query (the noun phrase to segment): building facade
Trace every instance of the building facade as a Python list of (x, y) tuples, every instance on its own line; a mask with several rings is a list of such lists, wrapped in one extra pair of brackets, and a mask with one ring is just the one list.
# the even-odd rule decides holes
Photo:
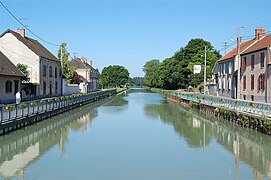
[(242, 61), (241, 64), (241, 99), (245, 100), (262, 102), (269, 103), (271, 102), (271, 90), (270, 92), (271, 84), (271, 65), (270, 67), (271, 61), (270, 57), (271, 45), (271, 35), (265, 36), (265, 33), (262, 33), (262, 36), (259, 36), (257, 42), (252, 46), (245, 51), (241, 56)]
[[(249, 75), (249, 79), (254, 78), (254, 75), (250, 76), (250, 70), (245, 71), (244, 66), (248, 66), (247, 62), (250, 62), (250, 57), (244, 57), (243, 55), (248, 53), (252, 47), (258, 43), (265, 35), (263, 28), (255, 28), (255, 37), (248, 41), (240, 43), (240, 49), (237, 47), (232, 50), (216, 62), (213, 71), (215, 79), (217, 86), (217, 91), (214, 95), (220, 96), (237, 99), (247, 99), (247, 94), (249, 94), (248, 89), (246, 89), (247, 83), (251, 83), (247, 79)], [(238, 53), (239, 49), (241, 57), (239, 60)], [(255, 59), (256, 57), (256, 53), (253, 57)], [(254, 97), (252, 94), (252, 101)], [(245, 61), (242, 59), (247, 59)]]
[(0, 104), (5, 103), (11, 103), (15, 102), (15, 94), (18, 92), (16, 91), (21, 91), (21, 80), (25, 75), (19, 70), (16, 67), (1, 51), (0, 53)]
[(19, 63), (27, 65), (30, 73), (30, 78), (29, 83), (36, 85), (36, 92), (31, 96), (38, 97), (46, 97), (57, 96), (61, 95), (61, 80), (62, 76), (61, 69), (61, 62), (48, 50), (36, 40), (30, 38), (25, 35), (25, 29), (19, 29), (15, 32), (8, 29), (0, 37), (0, 50), (9, 58), (12, 63), (16, 65)]
[(98, 70), (93, 68), (92, 66), (92, 62), (91, 60), (89, 64), (87, 61), (88, 60), (83, 57), (81, 58), (75, 58), (70, 61), (70, 64), (71, 66), (76, 68), (76, 71), (78, 75), (82, 77), (82, 79), (83, 83), (80, 86), (81, 92), (88, 92), (97, 91), (98, 89), (98, 84), (99, 74)]

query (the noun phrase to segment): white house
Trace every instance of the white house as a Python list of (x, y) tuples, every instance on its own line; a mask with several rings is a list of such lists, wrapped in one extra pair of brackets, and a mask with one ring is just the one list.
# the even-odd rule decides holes
[(0, 36), (0, 49), (3, 53), (12, 63), (16, 65), (19, 63), (27, 65), (30, 73), (30, 83), (36, 84), (36, 89), (35, 96), (41, 97), (45, 97), (56, 96), (61, 95), (61, 62), (48, 50), (36, 40), (30, 38), (25, 35), (25, 29), (19, 29), (15, 32), (9, 29)]
[(99, 74), (98, 70), (93, 68), (92, 65), (92, 61), (88, 64), (86, 59), (83, 56), (81, 59), (77, 58), (72, 59), (70, 62), (70, 64), (71, 66), (76, 68), (76, 71), (79, 76), (81, 76), (81, 80), (83, 81), (80, 86), (81, 92), (88, 92), (97, 91), (98, 89), (98, 84)]

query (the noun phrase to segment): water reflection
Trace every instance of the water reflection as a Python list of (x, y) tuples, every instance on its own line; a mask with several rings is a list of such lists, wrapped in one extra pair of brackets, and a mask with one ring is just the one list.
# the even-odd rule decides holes
[(65, 151), (65, 145), (68, 141), (68, 135), (70, 130), (82, 132), (86, 131), (87, 127), (91, 127), (93, 119), (98, 116), (98, 112), (96, 107), (110, 100), (105, 100), (94, 104), (75, 109), (62, 115), (57, 116), (37, 124), (37, 125), (27, 127), (23, 130), (18, 131), (5, 136), (0, 136), (0, 175), (8, 180), (12, 177), (23, 177), (25, 168), (34, 162), (46, 153), (53, 147), (57, 145), (59, 148), (60, 157)]
[(144, 110), (146, 115), (155, 119), (159, 119), (163, 122), (172, 125), (176, 133), (182, 138), (184, 138), (188, 145), (193, 148), (208, 146), (212, 139), (216, 140), (221, 146), (235, 157), (236, 178), (238, 179), (239, 167), (240, 163), (245, 163), (253, 168), (253, 178), (258, 180), (259, 179), (266, 178), (271, 179), (271, 137), (246, 128), (243, 128), (226, 121), (217, 120), (211, 121), (205, 119), (206, 115), (192, 112), (180, 107), (176, 109), (176, 104), (169, 101), (162, 103), (159, 105), (145, 105)]
[(176, 104), (171, 104), (163, 103), (159, 105), (148, 105), (144, 107), (145, 113), (147, 116), (155, 118), (160, 118), (161, 121), (165, 123), (173, 125), (175, 131), (180, 137), (185, 139), (190, 147), (195, 147), (193, 148), (201, 147), (206, 146), (204, 145), (209, 144), (213, 135), (212, 127), (208, 125), (204, 127), (205, 122), (204, 122), (197, 118), (190, 115), (184, 111), (180, 111), (180, 109), (176, 108)]

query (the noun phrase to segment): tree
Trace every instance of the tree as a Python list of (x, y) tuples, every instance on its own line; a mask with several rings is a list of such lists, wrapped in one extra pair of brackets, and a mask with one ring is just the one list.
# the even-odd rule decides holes
[(67, 45), (66, 43), (62, 43), (59, 48), (58, 53), (58, 58), (61, 62), (62, 66), (62, 74), (65, 78), (67, 83), (70, 84), (72, 81), (73, 75), (74, 77), (75, 68), (70, 66), (69, 61), (68, 61), (70, 53), (67, 52)]
[(149, 61), (144, 65), (143, 70), (145, 74), (144, 80), (146, 85), (150, 87), (161, 87), (165, 89), (173, 89), (186, 88), (190, 85), (197, 86), (203, 82), (203, 71), (199, 74), (193, 74), (193, 66), (197, 64), (202, 65), (204, 64), (204, 51), (205, 45), (207, 50), (207, 78), (211, 76), (211, 71), (214, 65), (215, 61), (219, 59), (221, 56), (217, 51), (213, 49), (213, 47), (210, 42), (205, 41), (202, 39), (199, 38), (195, 39), (191, 39), (186, 46), (178, 51), (171, 57), (166, 59), (160, 63), (158, 60), (153, 60)]
[(109, 66), (104, 68), (102, 71), (99, 81), (101, 87), (119, 87), (123, 86), (128, 82), (129, 78), (129, 73), (127, 69), (125, 67), (117, 65), (112, 65), (114, 66)]
[(158, 73), (159, 65), (160, 64), (159, 60), (153, 59), (154, 60), (147, 61), (144, 66), (143, 69), (144, 74), (145, 72), (144, 81), (144, 85), (151, 87), (155, 87), (159, 86), (159, 77)]
[(29, 82), (30, 78), (29, 76), (30, 74), (29, 70), (27, 70), (28, 66), (27, 65), (18, 63), (16, 66), (18, 70), (19, 69), (25, 76), (21, 79), (24, 81)]

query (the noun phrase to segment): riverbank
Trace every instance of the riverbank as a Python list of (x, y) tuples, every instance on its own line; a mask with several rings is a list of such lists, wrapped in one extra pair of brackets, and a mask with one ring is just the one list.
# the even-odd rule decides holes
[(7, 133), (38, 122), (51, 117), (71, 110), (76, 108), (101, 99), (114, 95), (123, 91), (122, 89), (117, 91), (117, 89), (110, 90), (106, 90), (88, 93), (86, 94), (76, 94), (68, 96), (62, 96), (57, 98), (53, 98), (43, 99), (32, 101), (26, 102), (19, 104), (11, 104), (4, 106), (0, 106), (0, 135)]
[(192, 94), (166, 93), (167, 98), (186, 107), (189, 107), (195, 110), (204, 112), (227, 120), (233, 123), (238, 124), (244, 127), (251, 128), (266, 134), (271, 135), (271, 105), (263, 103), (251, 102), (244, 101), (210, 96), (199, 94)]

